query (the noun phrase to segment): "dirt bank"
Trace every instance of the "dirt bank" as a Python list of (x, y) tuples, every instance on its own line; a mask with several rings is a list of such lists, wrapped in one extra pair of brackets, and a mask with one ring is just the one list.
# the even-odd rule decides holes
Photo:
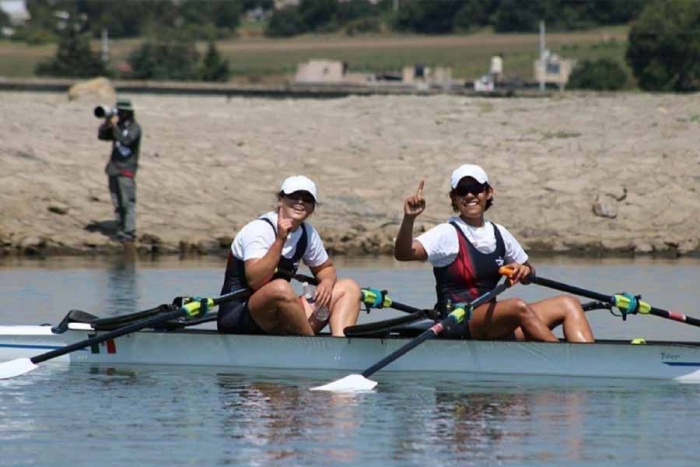
[[(426, 229), (451, 215), (447, 198), (449, 173), (462, 162), (480, 163), (488, 171), (497, 194), (489, 217), (509, 227), (529, 249), (549, 252), (697, 254), (700, 226), (700, 95), (621, 94), (600, 96), (567, 94), (552, 99), (487, 99), (447, 96), (393, 96), (355, 97), (333, 100), (275, 100), (211, 97), (133, 96), (137, 117), (144, 130), (137, 203), (138, 249), (143, 253), (224, 252), (238, 228), (273, 205), (275, 192), (284, 176), (301, 173), (316, 179), (322, 203), (312, 220), (325, 237), (328, 248), (339, 254), (389, 254), (402, 212), (402, 200), (425, 176), (428, 208), (418, 223)], [(92, 116), (93, 100), (68, 101), (65, 95), (5, 92), (0, 95), (0, 250), (5, 254), (97, 254), (117, 251), (122, 247), (108, 237), (112, 210), (103, 169), (109, 154), (109, 144), (96, 140), (98, 121)]]

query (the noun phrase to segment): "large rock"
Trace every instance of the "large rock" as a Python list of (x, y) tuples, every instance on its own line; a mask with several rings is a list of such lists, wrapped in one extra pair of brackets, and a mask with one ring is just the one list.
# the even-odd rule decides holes
[(103, 77), (78, 82), (71, 86), (68, 92), (68, 97), (69, 101), (83, 99), (92, 99), (99, 103), (112, 104), (116, 99), (116, 93), (111, 81)]

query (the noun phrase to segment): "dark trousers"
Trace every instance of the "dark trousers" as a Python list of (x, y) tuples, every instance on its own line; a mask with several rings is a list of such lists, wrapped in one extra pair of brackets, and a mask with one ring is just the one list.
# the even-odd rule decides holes
[(121, 231), (128, 235), (135, 236), (136, 232), (136, 215), (135, 211), (136, 199), (136, 184), (134, 178), (122, 176), (109, 176), (109, 188), (114, 208), (115, 216)]

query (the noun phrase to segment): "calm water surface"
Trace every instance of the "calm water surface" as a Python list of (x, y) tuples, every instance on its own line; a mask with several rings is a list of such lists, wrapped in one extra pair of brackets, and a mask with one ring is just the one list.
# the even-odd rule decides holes
[[(376, 392), (353, 395), (311, 393), (307, 388), (343, 376), (331, 372), (240, 373), (224, 368), (122, 366), (114, 368), (45, 364), (33, 373), (0, 383), (0, 465), (74, 466), (79, 465), (340, 465), (387, 466), (424, 465), (699, 465), (700, 448), (694, 436), (700, 429), (700, 386), (642, 381), (482, 378), (458, 382), (442, 380), (439, 376), (375, 375), (380, 384)], [(112, 260), (15, 261), (0, 263), (0, 324), (56, 323), (69, 309), (81, 309), (102, 316), (124, 314), (171, 301), (175, 295), (218, 295), (224, 260), (197, 261), (164, 260), (155, 262)], [(540, 275), (605, 293), (628, 292), (639, 294), (653, 305), (700, 317), (700, 261), (591, 261), (537, 260)], [(357, 279), (360, 284), (388, 289), (395, 300), (423, 308), (432, 304), (432, 274), (426, 265), (405, 265), (382, 259), (338, 263), (341, 274)], [(697, 341), (700, 329), (654, 317), (632, 316), (625, 323), (603, 310), (588, 313), (597, 338), (648, 338)], [(534, 300), (554, 293), (535, 285), (514, 287), (508, 294)], [(396, 316), (387, 309), (361, 315), (364, 321)]]

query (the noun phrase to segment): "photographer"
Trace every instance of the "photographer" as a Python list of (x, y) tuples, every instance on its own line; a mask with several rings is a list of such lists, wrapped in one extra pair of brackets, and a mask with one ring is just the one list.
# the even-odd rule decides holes
[(105, 120), (99, 127), (98, 134), (99, 140), (112, 141), (112, 152), (105, 171), (109, 178), (109, 188), (119, 229), (116, 235), (116, 239), (123, 242), (135, 240), (136, 230), (135, 214), (136, 192), (135, 178), (138, 166), (138, 161), (141, 137), (141, 128), (135, 120), (133, 107), (129, 99), (117, 99), (116, 109), (106, 109), (99, 107), (95, 109), (95, 116), (104, 116)]

